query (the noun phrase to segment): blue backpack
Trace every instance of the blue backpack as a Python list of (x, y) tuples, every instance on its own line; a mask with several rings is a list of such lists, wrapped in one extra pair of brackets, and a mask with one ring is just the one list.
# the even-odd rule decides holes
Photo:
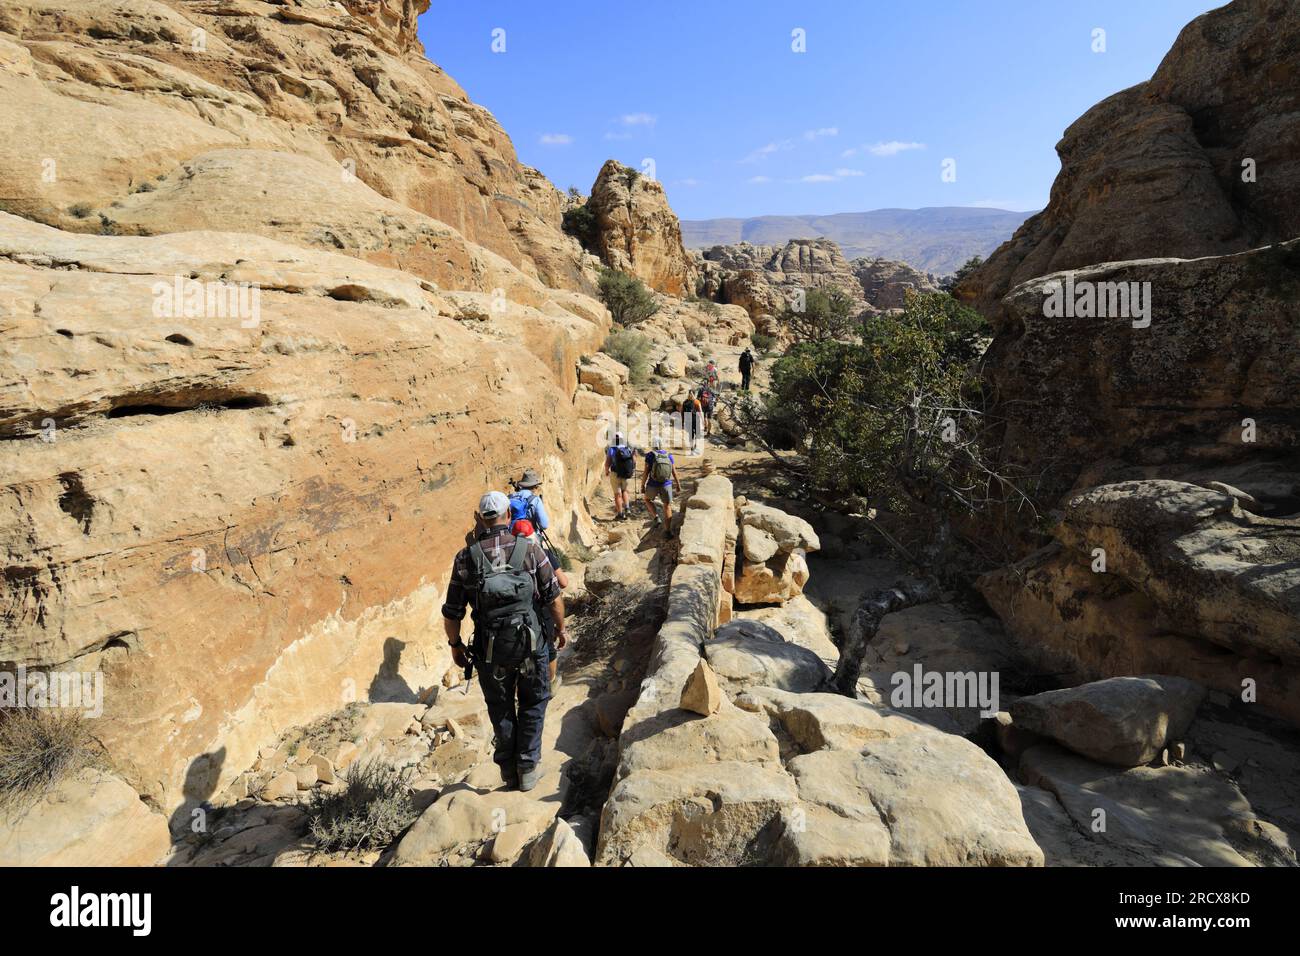
[(515, 521), (523, 519), (534, 520), (535, 510), (535, 495), (516, 492), (509, 496), (509, 500), (512, 526)]

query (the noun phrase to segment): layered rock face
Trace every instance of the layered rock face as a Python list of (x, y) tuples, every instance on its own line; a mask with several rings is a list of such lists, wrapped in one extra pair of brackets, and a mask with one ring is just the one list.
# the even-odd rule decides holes
[(1098, 263), (1158, 256), (1188, 258), (1232, 253), (1300, 236), (1300, 10), (1289, 0), (1237, 0), (1203, 15), (1186, 27), (1151, 79), (1102, 101), (1070, 127), (1056, 148), (1063, 164), (1046, 209), (1028, 220), (963, 287), (962, 294), (988, 313), (997, 313), (1000, 301), (1016, 284), (1046, 273)]
[(532, 465), (542, 473), (556, 533), (580, 533), (600, 451), (573, 406), (579, 355), (596, 351), (609, 325), (604, 307), (584, 294), (587, 256), (559, 230), (560, 194), (517, 160), (502, 129), (420, 53), (413, 26), (424, 2), (190, 3), (23, 0), (0, 10), (0, 96), (24, 108), (0, 111), (0, 170), (7, 183), (0, 222), (0, 341), (0, 663), (105, 672), (104, 718), (95, 725), (117, 771), (159, 810), (222, 790), (280, 730), (364, 697), (407, 699), (438, 682), (449, 667), (438, 616), (442, 587), (478, 496)]
[(594, 240), (598, 255), (609, 267), (636, 275), (655, 291), (682, 297), (693, 291), (695, 282), (693, 264), (682, 243), (680, 223), (668, 203), (662, 184), (610, 159), (601, 169), (586, 204), (595, 220)]
[[(1060, 147), (1063, 166), (1047, 210), (1032, 219), (960, 291), (981, 305), (998, 330), (984, 363), (1005, 426), (1000, 459), (1005, 470), (1033, 483), (1046, 505), (1063, 507), (1050, 545), (980, 582), (987, 598), (1013, 632), (1052, 669), (1074, 680), (1159, 672), (1191, 678), (1271, 713), (1299, 721), (1295, 690), (1300, 674), (1300, 609), (1295, 602), (1295, 554), (1300, 552), (1300, 310), (1300, 217), (1296, 139), (1300, 126), (1300, 10), (1290, 3), (1238, 0), (1189, 24), (1151, 81), (1106, 100), (1071, 127)], [(1243, 163), (1259, 175), (1243, 180)], [(1151, 259), (1152, 254), (1203, 258)]]
[[(0, 11), (0, 97), (25, 106), (0, 114), (0, 175), (10, 184), (0, 209), (70, 230), (152, 232), (191, 228), (219, 228), (281, 236), (291, 232), (326, 248), (382, 252), (383, 240), (397, 237), (399, 246), (427, 246), (419, 234), (429, 216), (470, 240), (552, 285), (587, 289), (580, 248), (559, 232), (563, 196), (537, 172), (519, 164), (509, 139), (496, 120), (424, 56), (414, 30), (417, 15), (429, 7), (427, 0), (354, 0), (341, 4), (304, 0), (288, 3), (184, 3), (159, 0), (19, 0)], [(355, 179), (404, 208), (393, 222), (391, 206), (357, 216)], [(436, 279), (454, 288), (472, 288), (470, 267)], [(435, 262), (449, 255), (436, 245), (408, 255)], [(333, 192), (344, 207), (321, 215)], [(466, 259), (464, 247), (450, 256)]]

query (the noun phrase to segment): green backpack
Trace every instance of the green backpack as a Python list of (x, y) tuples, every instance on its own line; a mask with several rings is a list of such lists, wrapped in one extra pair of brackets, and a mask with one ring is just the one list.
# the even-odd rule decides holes
[(673, 464), (668, 454), (662, 451), (654, 451), (653, 456), (653, 461), (650, 467), (650, 482), (661, 485), (671, 481), (673, 473)]
[(474, 565), (477, 600), (475, 611), (475, 631), (472, 651), (476, 662), (505, 669), (527, 669), (538, 646), (541, 630), (534, 602), (534, 584), (532, 575), (525, 567), (530, 541), (516, 535), (514, 547), (506, 564), (494, 563), (488, 559), (480, 543), (476, 542), (470, 547), (469, 555)]

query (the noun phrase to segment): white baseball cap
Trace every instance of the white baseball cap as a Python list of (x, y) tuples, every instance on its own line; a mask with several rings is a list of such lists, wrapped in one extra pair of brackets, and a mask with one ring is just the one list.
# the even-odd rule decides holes
[(490, 491), (481, 497), (478, 508), (478, 514), (485, 518), (495, 518), (508, 511), (510, 506), (507, 497), (499, 491)]

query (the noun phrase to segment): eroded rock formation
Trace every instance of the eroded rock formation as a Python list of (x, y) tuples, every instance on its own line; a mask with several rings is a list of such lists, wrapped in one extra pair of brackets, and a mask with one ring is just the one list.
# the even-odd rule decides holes
[(1019, 283), (1043, 274), (1105, 262), (1162, 257), (1194, 258), (1238, 252), (1300, 236), (1300, 34), (1300, 14), (1292, 0), (1236, 0), (1201, 16), (1185, 27), (1151, 79), (1101, 101), (1070, 127), (1056, 148), (1063, 164), (1046, 209), (1030, 218), (963, 286), (962, 294), (988, 313), (997, 313), (1002, 298)]
[(531, 465), (542, 472), (557, 533), (584, 534), (583, 493), (596, 475), (598, 448), (574, 401), (580, 355), (596, 352), (609, 325), (606, 310), (590, 297), (590, 259), (559, 229), (561, 194), (519, 162), (502, 128), (421, 53), (413, 25), (427, 2), (174, 3), (157, 0), (21, 0), (0, 10), (0, 97), (24, 107), (0, 111), (0, 175), (7, 181), (0, 230), (0, 543), (4, 544), (0, 662), (105, 672), (104, 716), (95, 729), (122, 777), (162, 812), (213, 795), (254, 763), (259, 748), (285, 728), (367, 696), (408, 698), (438, 683), (450, 665), (437, 623), (442, 585), (477, 496)]

